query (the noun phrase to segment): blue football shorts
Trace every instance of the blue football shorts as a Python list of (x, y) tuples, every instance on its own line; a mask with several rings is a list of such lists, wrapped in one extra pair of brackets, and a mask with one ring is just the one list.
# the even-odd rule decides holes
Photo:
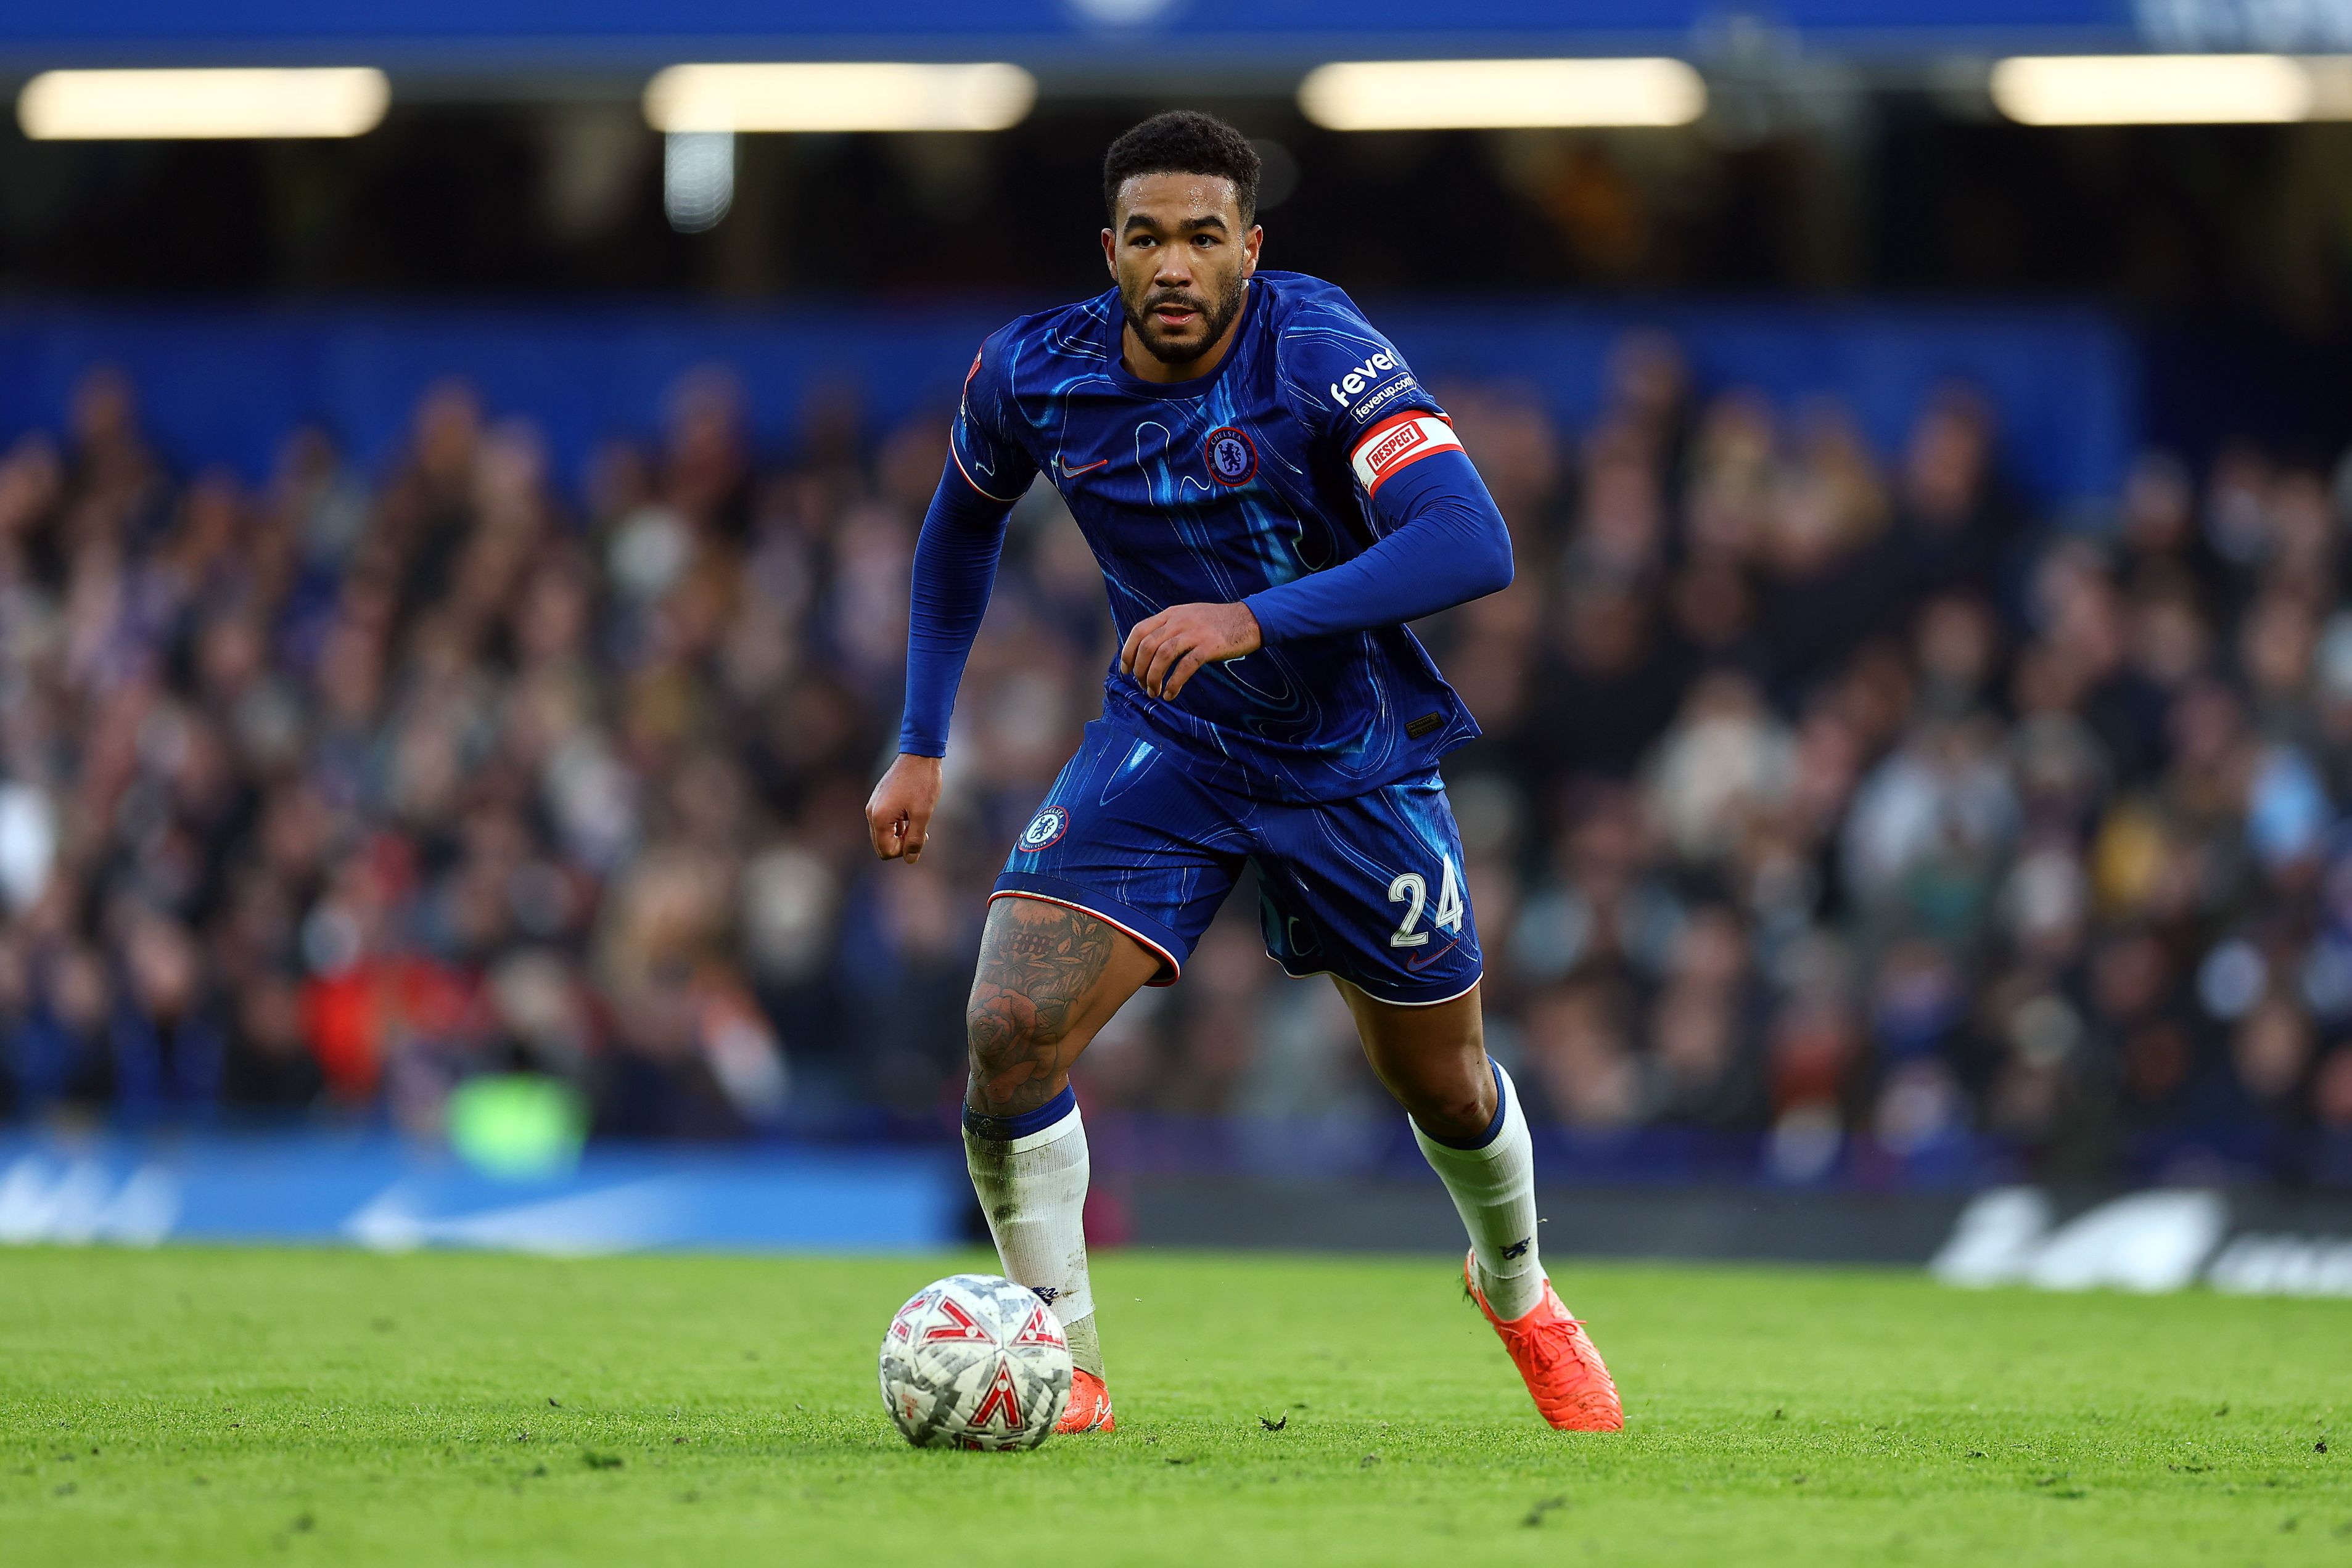
[(1182, 755), (1111, 723), (1097, 719), (1014, 845), (992, 895), (1034, 897), (1093, 914), (1122, 930), (1162, 959), (1152, 985), (1171, 985), (1246, 863), (1256, 864), (1265, 949), (1292, 977), (1334, 974), (1385, 1002), (1423, 1006), (1458, 998), (1478, 983), (1483, 962), (1462, 873), (1464, 853), (1442, 780), (1435, 772), (1336, 801), (1286, 803), (1255, 800), (1202, 782)]

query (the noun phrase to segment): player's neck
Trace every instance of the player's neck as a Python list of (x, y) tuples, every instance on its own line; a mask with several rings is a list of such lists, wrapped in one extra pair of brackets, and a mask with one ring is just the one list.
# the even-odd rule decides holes
[(1131, 323), (1121, 325), (1121, 358), (1124, 368), (1139, 380), (1158, 383), (1171, 383), (1204, 378), (1216, 371), (1230, 350), (1248, 313), (1251, 292), (1245, 284), (1241, 306), (1223, 333), (1192, 360), (1171, 362), (1164, 361), (1149, 352)]

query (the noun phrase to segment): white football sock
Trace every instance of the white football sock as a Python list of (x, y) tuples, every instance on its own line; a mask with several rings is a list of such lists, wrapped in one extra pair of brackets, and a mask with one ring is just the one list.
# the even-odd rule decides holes
[(1088, 1145), (1073, 1091), (1067, 1089), (1041, 1110), (1011, 1119), (966, 1115), (964, 1134), (968, 1169), (1008, 1279), (1034, 1289), (1051, 1304), (1068, 1339), (1075, 1364), (1100, 1378), (1104, 1370), (1090, 1289), (1082, 1218), (1089, 1174)]
[(1512, 1082), (1499, 1066), (1492, 1064), (1499, 1100), (1494, 1125), (1475, 1148), (1438, 1141), (1408, 1118), (1422, 1151), (1448, 1190), (1467, 1229), (1475, 1250), (1480, 1288), (1496, 1313), (1507, 1322), (1522, 1316), (1541, 1301), (1545, 1278), (1538, 1257), (1531, 1138)]

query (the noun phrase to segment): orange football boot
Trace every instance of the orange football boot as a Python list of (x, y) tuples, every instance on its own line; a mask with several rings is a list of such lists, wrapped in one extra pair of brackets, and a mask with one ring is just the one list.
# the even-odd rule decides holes
[(1064, 1413), (1055, 1427), (1055, 1434), (1071, 1434), (1093, 1431), (1112, 1432), (1116, 1430), (1116, 1418), (1106, 1384), (1102, 1379), (1082, 1369), (1074, 1369), (1070, 1396)]
[(1470, 1294), (1497, 1333), (1544, 1418), (1557, 1430), (1619, 1431), (1624, 1424), (1620, 1396), (1601, 1358), (1580, 1322), (1570, 1315), (1548, 1280), (1540, 1301), (1518, 1319), (1505, 1321), (1496, 1315), (1477, 1285), (1475, 1249), (1465, 1258), (1465, 1281)]

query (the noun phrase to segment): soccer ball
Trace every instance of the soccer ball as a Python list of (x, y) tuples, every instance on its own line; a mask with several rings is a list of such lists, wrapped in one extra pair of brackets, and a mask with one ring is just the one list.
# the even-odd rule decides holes
[(899, 1431), (915, 1446), (997, 1450), (1034, 1448), (1051, 1433), (1069, 1398), (1074, 1366), (1063, 1329), (1047, 1303), (1029, 1288), (992, 1276), (958, 1275), (936, 1281), (910, 1299), (894, 1316), (879, 1350), (879, 1379), (883, 1400)]

